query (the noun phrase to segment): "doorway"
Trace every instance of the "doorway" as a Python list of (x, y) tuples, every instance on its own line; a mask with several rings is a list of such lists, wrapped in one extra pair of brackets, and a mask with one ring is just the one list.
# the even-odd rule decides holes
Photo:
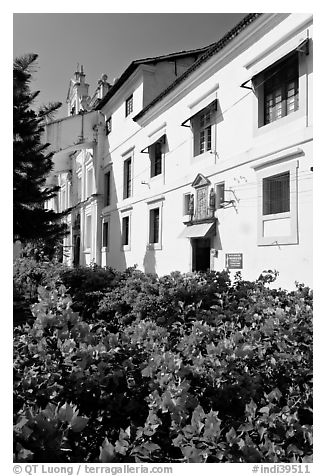
[(80, 237), (79, 235), (75, 235), (74, 238), (74, 252), (73, 263), (74, 267), (78, 267), (80, 264)]
[(211, 238), (196, 238), (192, 240), (192, 271), (204, 271), (210, 270), (210, 260)]

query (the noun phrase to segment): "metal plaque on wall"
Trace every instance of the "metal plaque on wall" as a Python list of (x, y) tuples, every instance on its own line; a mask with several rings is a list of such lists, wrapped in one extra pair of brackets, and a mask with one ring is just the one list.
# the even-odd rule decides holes
[(226, 260), (225, 266), (229, 269), (243, 269), (243, 254), (241, 253), (227, 253), (225, 256)]

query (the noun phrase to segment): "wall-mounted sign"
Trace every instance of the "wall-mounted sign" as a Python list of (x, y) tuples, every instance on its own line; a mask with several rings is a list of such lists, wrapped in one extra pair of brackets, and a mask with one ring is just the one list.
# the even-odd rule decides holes
[(241, 253), (227, 253), (225, 256), (226, 260), (225, 266), (229, 269), (243, 269), (243, 254)]

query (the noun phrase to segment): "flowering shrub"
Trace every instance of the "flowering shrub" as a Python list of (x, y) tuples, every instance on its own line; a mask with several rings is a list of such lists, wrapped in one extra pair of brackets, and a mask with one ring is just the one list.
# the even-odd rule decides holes
[(147, 276), (133, 270), (121, 277), (102, 300), (97, 319), (87, 322), (74, 310), (72, 302), (64, 287), (39, 287), (39, 302), (33, 305), (34, 324), (14, 329), (14, 408), (15, 414), (14, 439), (15, 461), (54, 462), (307, 462), (312, 461), (312, 292), (300, 284), (294, 293), (266, 288), (264, 276), (254, 283), (242, 281), (240, 275), (232, 287), (226, 274), (186, 275), (175, 274), (161, 278)]

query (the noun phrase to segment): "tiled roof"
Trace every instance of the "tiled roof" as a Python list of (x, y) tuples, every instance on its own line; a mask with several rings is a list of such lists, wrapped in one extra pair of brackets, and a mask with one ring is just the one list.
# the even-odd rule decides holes
[(155, 98), (132, 119), (136, 121), (140, 118), (150, 109), (172, 90), (177, 85), (180, 83), (202, 64), (206, 61), (212, 56), (217, 53), (221, 50), (255, 20), (263, 14), (261, 13), (251, 13), (246, 16), (233, 28), (227, 33), (218, 41), (212, 44), (204, 54), (199, 57), (197, 61), (192, 64), (187, 70), (172, 83)]
[(209, 45), (204, 47), (196, 49), (189, 50), (185, 50), (168, 54), (155, 57), (152, 57), (135, 60), (131, 63), (110, 89), (104, 98), (98, 102), (95, 108), (97, 110), (101, 109), (106, 103), (116, 92), (140, 64), (155, 63), (160, 61), (192, 55), (202, 55), (213, 45)]

